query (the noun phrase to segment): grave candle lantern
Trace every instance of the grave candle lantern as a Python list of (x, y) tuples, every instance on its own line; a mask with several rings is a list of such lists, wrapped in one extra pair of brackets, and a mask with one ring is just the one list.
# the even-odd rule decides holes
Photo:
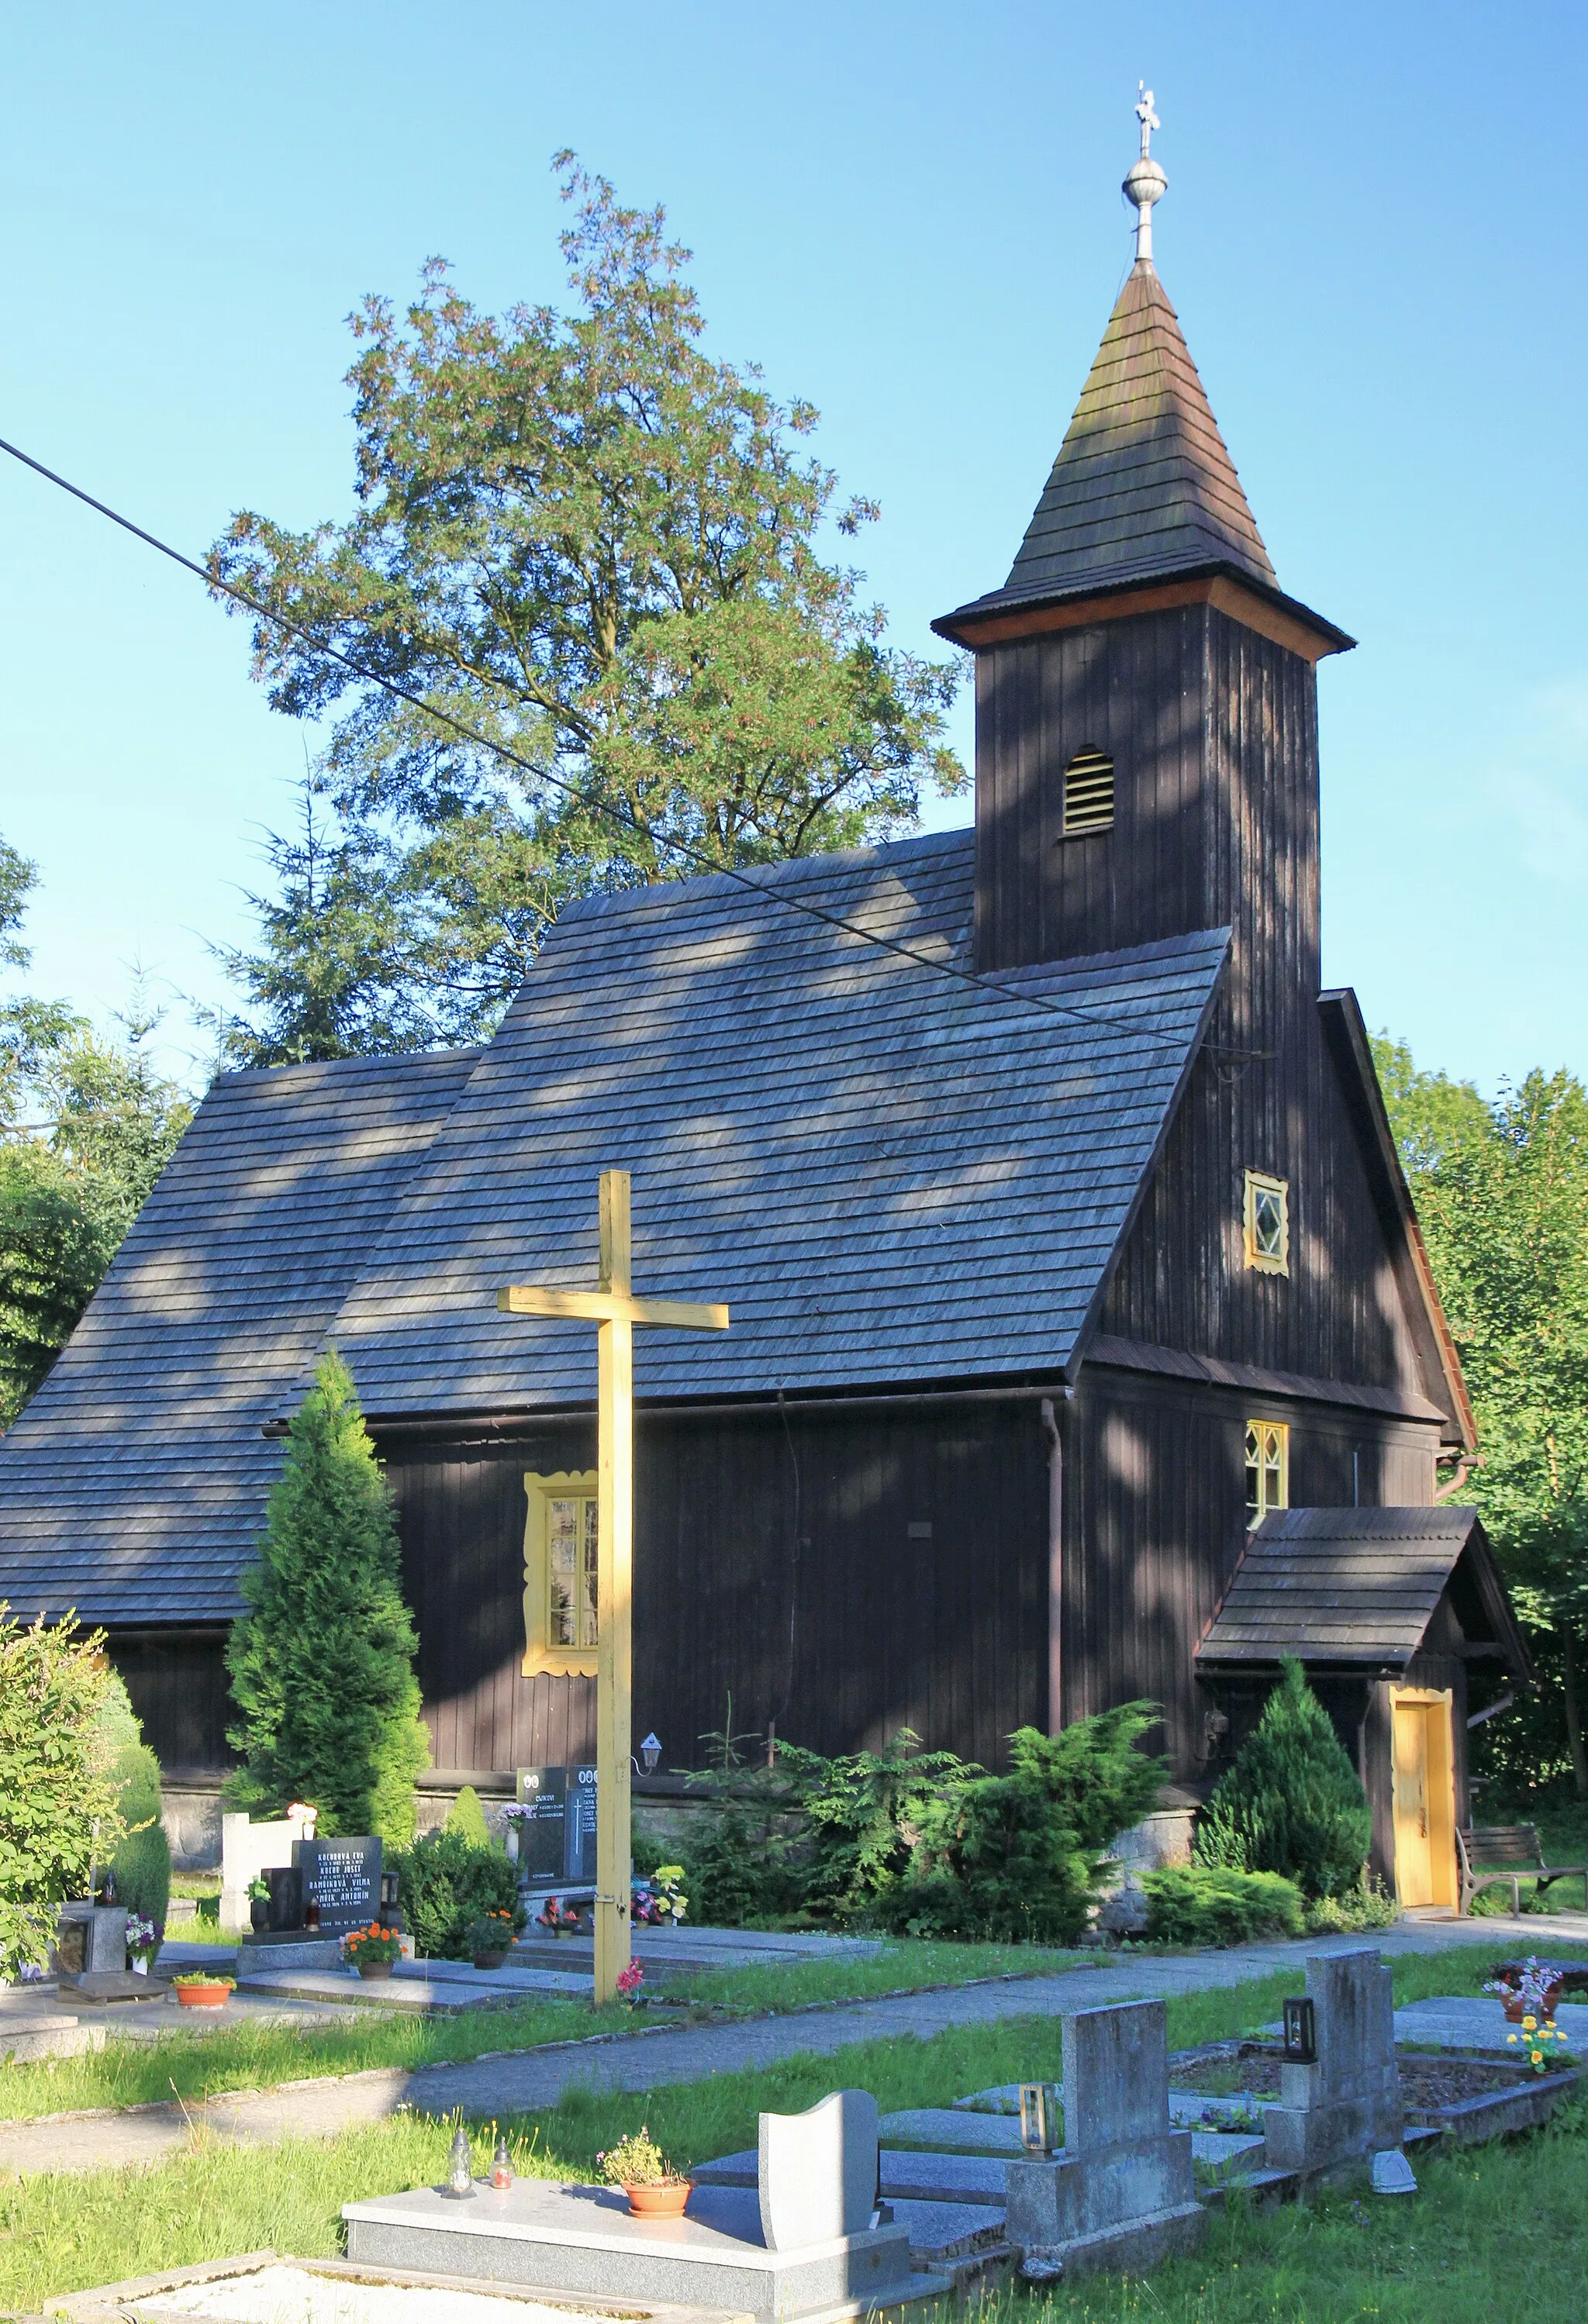
[(1310, 1997), (1297, 1997), (1283, 2001), (1283, 2052), (1286, 2062), (1310, 2065), (1316, 2061), (1315, 2004)]
[(1058, 2144), (1057, 2129), (1059, 2114), (1057, 2086), (1051, 2083), (1039, 2084), (1033, 2083), (1020, 2086), (1020, 2131), (1022, 2146), (1029, 2153), (1048, 2154), (1056, 2152)]
[(507, 2139), (504, 2135), (499, 2137), (494, 2153), (491, 2176), (491, 2184), (494, 2190), (505, 2190), (512, 2186), (514, 2178)]
[(467, 2133), (460, 2124), (456, 2131), (449, 2155), (448, 2180), (442, 2194), (452, 2200), (468, 2200), (475, 2194)]

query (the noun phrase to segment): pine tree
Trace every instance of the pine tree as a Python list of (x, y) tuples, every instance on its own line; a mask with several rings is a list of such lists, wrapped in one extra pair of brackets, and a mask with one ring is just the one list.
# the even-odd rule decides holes
[(284, 1470), (271, 1494), (258, 1563), (245, 1572), (241, 1587), (250, 1611), (235, 1623), (226, 1653), (234, 1698), (243, 1717), (229, 1738), (245, 1761), (226, 1788), (234, 1805), (278, 1813), (296, 1798), (318, 1806), (322, 1833), (374, 1832), (394, 1848), (411, 1844), (414, 1831), (413, 1784), (430, 1760), (412, 1662), (419, 1642), (401, 1590), (399, 1546), (390, 1499), (346, 1365), (334, 1351), (321, 1359), (313, 1386), (291, 1421)]
[(1299, 1661), (1285, 1658), (1280, 1683), (1269, 1696), (1260, 1721), (1220, 1781), (1199, 1819), (1194, 1854), (1205, 1866), (1279, 1873), (1296, 1881), (1308, 1899), (1343, 1895), (1359, 1882), (1371, 1839), (1371, 1813), (1365, 1792), (1323, 1707), (1311, 1689)]

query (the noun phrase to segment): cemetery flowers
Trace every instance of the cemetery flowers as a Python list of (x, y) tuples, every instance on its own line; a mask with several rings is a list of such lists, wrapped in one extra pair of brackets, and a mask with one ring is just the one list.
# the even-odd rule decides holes
[(383, 1968), (387, 1969), (402, 1956), (402, 1940), (398, 1932), (372, 1923), (367, 1926), (349, 1932), (342, 1940), (341, 1950), (344, 1961), (363, 1974)]
[(643, 1979), (644, 1972), (642, 1965), (636, 1960), (632, 1960), (623, 1970), (619, 1973), (615, 1980), (617, 1991), (631, 2009), (639, 2006), (639, 1988)]
[(126, 1925), (125, 1941), (128, 1958), (136, 1962), (147, 1963), (158, 1950), (163, 1932), (159, 1924), (150, 1917), (134, 1912), (129, 1914)]
[[(1566, 2043), (1568, 2036), (1552, 2022), (1540, 2025), (1537, 2017), (1530, 2013), (1523, 2017), (1521, 2034), (1513, 2032), (1507, 2034), (1508, 2044), (1527, 2043), (1529, 2060), (1536, 2072), (1544, 2073), (1549, 2062), (1545, 2045), (1551, 2043)], [(1561, 2057), (1557, 2061), (1564, 2066), (1568, 2061)]]

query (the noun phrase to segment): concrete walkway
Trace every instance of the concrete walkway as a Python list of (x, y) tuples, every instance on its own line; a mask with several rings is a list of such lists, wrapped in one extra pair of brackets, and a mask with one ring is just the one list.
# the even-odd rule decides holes
[(951, 2027), (1231, 1987), (1289, 1969), (1299, 1979), (1306, 1957), (1376, 1944), (1387, 1956), (1479, 1944), (1495, 1958), (1541, 1950), (1588, 1960), (1588, 1914), (1410, 1921), (1368, 1937), (1313, 1938), (1181, 1956), (1126, 1956), (1106, 1966), (859, 2001), (719, 2025), (658, 2029), (596, 2042), (507, 2053), (416, 2070), (377, 2070), (219, 2098), (184, 2108), (175, 2105), (0, 2125), (0, 2177), (155, 2163), (186, 2148), (194, 2132), (245, 2144), (325, 2135), (385, 2118), (402, 2106), (440, 2116), (457, 2107), (475, 2118), (504, 2118), (552, 2107), (571, 2086), (640, 2090), (773, 2064), (796, 2053), (835, 2053), (851, 2045), (888, 2037), (929, 2038)]

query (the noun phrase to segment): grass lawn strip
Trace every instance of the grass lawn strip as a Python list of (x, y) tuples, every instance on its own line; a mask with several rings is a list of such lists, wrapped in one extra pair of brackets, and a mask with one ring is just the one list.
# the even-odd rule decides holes
[[(385, 2122), (320, 2140), (235, 2147), (199, 2128), (187, 2154), (152, 2169), (43, 2175), (0, 2188), (0, 2314), (34, 2310), (42, 2297), (268, 2246), (309, 2258), (338, 2252), (342, 2203), (439, 2179), (454, 2124), (403, 2111)], [(754, 2144), (758, 2112), (804, 2108), (842, 2080), (872, 2089), (885, 2111), (937, 2104), (1001, 2081), (1055, 2076), (1061, 2061), (1061, 2019), (1047, 2015), (956, 2028), (926, 2041), (897, 2037), (847, 2047), (838, 2059), (803, 2053), (772, 2066), (639, 2093), (572, 2089), (555, 2107), (506, 2124), (521, 2174), (591, 2180), (596, 2153), (643, 2122), (676, 2163), (687, 2166)], [(1169, 2001), (1169, 2041), (1176, 2050), (1252, 2033), (1274, 2019), (1295, 1971)], [(1333, 2324), (1371, 2309), (1152, 2304), (1163, 2277), (1122, 2291), (1137, 2306), (1055, 2305), (1054, 2318), (1156, 2317), (1192, 2319), (1283, 2316), (1288, 2324)], [(1478, 1987), (1482, 1968), (1454, 1957), (1407, 1956), (1394, 1962), (1399, 2003)], [(1519, 2248), (1529, 2244), (1536, 2206), (1519, 2179), (1496, 2214)], [(1251, 2235), (1254, 2253), (1277, 2233), (1271, 2214), (1214, 2223), (1214, 2238)], [(1571, 2261), (1575, 2307), (1534, 2308), (1528, 2324), (1581, 2318), (1581, 2256)], [(485, 2168), (494, 2126), (475, 2126), (476, 2168)], [(1582, 2142), (1569, 2152), (1572, 2170), (1588, 2189)], [(1440, 2304), (1436, 2324), (1465, 2324), (1465, 2312)], [(1197, 2282), (1215, 2280), (1206, 2259), (1187, 2264)], [(1383, 2310), (1382, 2314), (1434, 2318), (1434, 2310)], [(1498, 2242), (1490, 2258), (1500, 2282), (1502, 2254)], [(1479, 2168), (1508, 2158), (1488, 2149)], [(1449, 2166), (1471, 2176), (1471, 2156)]]
[(385, 2068), (405, 2070), (678, 2027), (728, 2015), (794, 2014), (850, 2000), (939, 1990), (1003, 1979), (1013, 1981), (1104, 1962), (1106, 1955), (996, 1946), (960, 1946), (905, 1941), (877, 1960), (802, 1963), (789, 1972), (764, 1968), (688, 1978), (691, 2006), (648, 2015), (615, 2004), (597, 2012), (578, 1997), (536, 1997), (474, 2015), (441, 2019), (350, 2007), (347, 2024), (242, 2023), (198, 2033), (173, 2030), (152, 2042), (108, 2040), (103, 2052), (0, 2067), (0, 2119), (14, 2121), (126, 2109), (256, 2090)]

